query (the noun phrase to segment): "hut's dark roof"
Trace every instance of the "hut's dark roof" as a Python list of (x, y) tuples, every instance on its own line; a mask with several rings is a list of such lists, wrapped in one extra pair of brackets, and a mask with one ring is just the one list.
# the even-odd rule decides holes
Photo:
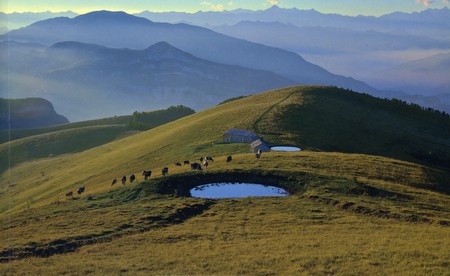
[(256, 134), (250, 131), (246, 130), (235, 129), (231, 129), (227, 131), (226, 134), (232, 135), (243, 136), (257, 136)]
[(268, 147), (267, 143), (266, 143), (260, 139), (258, 139), (254, 141), (250, 144), (252, 148), (254, 148), (260, 145), (262, 145)]

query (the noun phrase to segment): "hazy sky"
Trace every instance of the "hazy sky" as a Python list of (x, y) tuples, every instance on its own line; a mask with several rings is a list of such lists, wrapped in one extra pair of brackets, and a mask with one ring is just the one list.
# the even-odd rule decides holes
[(132, 13), (139, 12), (144, 10), (155, 11), (182, 11), (191, 13), (199, 11), (226, 10), (241, 8), (254, 10), (265, 9), (275, 4), (283, 8), (314, 9), (324, 13), (336, 13), (350, 15), (380, 15), (397, 11), (406, 12), (420, 11), (429, 8), (441, 8), (449, 5), (449, 0), (209, 0), (205, 1), (201, 0), (0, 0), (0, 10), (7, 13), (16, 12), (31, 12), (50, 11), (57, 12), (70, 10), (79, 13), (84, 13), (96, 10), (120, 10)]

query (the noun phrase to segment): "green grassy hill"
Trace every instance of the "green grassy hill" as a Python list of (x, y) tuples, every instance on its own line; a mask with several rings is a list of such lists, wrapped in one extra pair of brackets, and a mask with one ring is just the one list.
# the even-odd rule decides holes
[(0, 131), (0, 144), (11, 141), (32, 136), (37, 135), (66, 130), (85, 127), (102, 126), (110, 126), (112, 125), (123, 126), (130, 122), (131, 118), (131, 114), (127, 116), (119, 116), (107, 118), (86, 121), (71, 123), (63, 124), (54, 126), (37, 128), (21, 129), (11, 129), (10, 131), (4, 130)]
[[(218, 156), (249, 152), (249, 146), (244, 144), (222, 144), (222, 135), (230, 128), (236, 128), (254, 130), (273, 144), (292, 144), (302, 147), (312, 147), (324, 150), (337, 150), (348, 151), (414, 159), (412, 152), (428, 144), (439, 153), (441, 159), (447, 160), (449, 148), (444, 145), (449, 142), (448, 119), (443, 118), (443, 123), (434, 119), (433, 114), (424, 113), (430, 117), (418, 114), (418, 120), (393, 109), (388, 103), (384, 103), (388, 108), (376, 104), (378, 99), (340, 89), (325, 87), (294, 87), (285, 89), (276, 90), (227, 103), (109, 144), (66, 156), (58, 156), (22, 163), (18, 166), (13, 166), (8, 174), (3, 174), (1, 178), (3, 184), (10, 174), (9, 182), (21, 189), (9, 189), (2, 185), (1, 189), (15, 201), (14, 207), (23, 206), (31, 197), (33, 202), (49, 202), (66, 190), (81, 184), (87, 186), (89, 191), (104, 191), (109, 189), (108, 184), (112, 178), (139, 172), (145, 169), (160, 170), (159, 168), (184, 160), (192, 160), (207, 154)], [(27, 156), (45, 157), (54, 152), (48, 150), (44, 156), (32, 153), (24, 156), (21, 160), (26, 160)], [(365, 116), (370, 119), (363, 125), (358, 116)], [(12, 206), (0, 201), (0, 210), (4, 210), (5, 206)], [(373, 138), (366, 133), (370, 130), (366, 125), (377, 127), (371, 129)], [(374, 142), (376, 147), (366, 142), (365, 138)], [(371, 105), (360, 98), (376, 102)], [(66, 147), (71, 148), (75, 144), (69, 142)], [(420, 146), (416, 140), (420, 139), (424, 141)], [(61, 145), (68, 136), (62, 136)], [(58, 153), (64, 153), (64, 150), (54, 150)], [(395, 147), (381, 146), (395, 144)], [(380, 120), (383, 115), (387, 120)], [(25, 143), (21, 145), (34, 147)], [(398, 136), (404, 139), (397, 141)], [(27, 193), (19, 192), (28, 189)], [(428, 133), (429, 128), (434, 132)]]
[(31, 161), (44, 158), (53, 158), (60, 155), (84, 151), (136, 133), (125, 126), (115, 125), (110, 126), (106, 125), (100, 126), (81, 127), (42, 134), (16, 140), (10, 143), (0, 144), (0, 156), (4, 157), (0, 163), (0, 172), (4, 172), (10, 167), (14, 167), (22, 162)]
[(185, 106), (180, 105), (178, 106), (172, 106), (166, 109), (146, 112), (134, 112), (132, 115), (120, 116), (70, 123), (47, 127), (26, 129), (12, 129), (9, 131), (4, 130), (0, 132), (0, 144), (10, 141), (41, 134), (73, 129), (86, 127), (103, 126), (127, 126), (131, 129), (140, 130), (147, 130), (191, 114), (195, 113), (195, 111)]
[[(447, 117), (335, 88), (306, 86), (275, 90), (226, 103), (155, 128), (82, 151), (18, 163), (0, 176), (0, 238), (3, 242), (0, 247), (1, 270), (11, 273), (63, 274), (71, 272), (104, 274), (109, 273), (210, 274), (332, 273), (337, 274), (386, 273), (393, 274), (405, 272), (445, 274), (448, 269), (450, 239), (449, 230), (450, 220), (449, 171), (439, 166), (431, 166), (413, 154), (416, 146), (430, 147), (446, 155), (448, 142)], [(189, 188), (202, 183), (235, 180), (252, 181), (284, 187), (292, 193), (288, 198), (254, 198), (211, 200), (177, 196), (186, 194)], [(229, 128), (254, 130), (273, 144), (289, 144), (322, 151), (304, 151), (296, 153), (265, 152), (260, 160), (256, 159), (247, 144), (221, 144), (222, 136)], [(174, 162), (195, 161), (206, 154), (215, 157), (206, 172), (192, 172), (188, 166), (175, 166)], [(349, 131), (355, 136), (365, 135), (372, 128), (378, 144), (365, 143), (365, 138), (346, 139), (347, 133), (339, 134), (338, 128)], [(111, 186), (111, 179), (136, 174), (138, 184)], [(64, 193), (82, 186), (87, 187), (84, 195), (66, 198)], [(396, 133), (402, 133), (403, 142), (393, 147), (379, 150), (397, 138)], [(140, 172), (145, 169), (154, 171), (151, 180), (144, 182)], [(362, 113), (368, 121), (368, 126), (359, 121), (356, 112)], [(169, 176), (163, 177), (160, 170), (165, 166), (169, 166)], [(228, 154), (234, 155), (231, 163), (224, 162)], [(330, 152), (339, 150), (353, 153)]]
[(317, 150), (377, 155), (442, 167), (450, 167), (450, 117), (434, 111), (422, 110), (419, 106), (406, 104), (397, 100), (384, 100), (367, 95), (332, 87), (308, 87), (300, 90), (294, 88), (289, 96), (274, 104), (252, 127), (267, 140), (273, 144), (289, 144)]

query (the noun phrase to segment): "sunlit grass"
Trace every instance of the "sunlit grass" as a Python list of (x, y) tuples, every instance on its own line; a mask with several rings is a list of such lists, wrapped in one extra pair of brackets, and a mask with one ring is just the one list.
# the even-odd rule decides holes
[[(280, 129), (270, 126), (286, 106), (305, 103), (311, 100), (304, 91), (310, 88), (289, 88), (233, 101), (156, 128), (92, 148), (53, 156), (38, 156), (33, 160), (18, 163), (0, 176), (0, 250), (7, 259), (6, 249), (15, 252), (32, 252), (31, 256), (0, 264), (0, 272), (7, 274), (118, 274), (126, 272), (133, 274), (435, 274), (448, 274), (450, 238), (448, 225), (450, 221), (449, 174), (446, 170), (380, 156), (331, 152), (304, 151), (295, 153), (272, 152), (264, 154), (257, 160), (247, 144), (221, 144), (223, 133), (230, 128), (262, 130), (269, 139)], [(254, 198), (213, 200), (179, 197), (171, 183), (195, 181), (217, 177), (225, 181), (233, 176), (254, 176), (285, 187), (293, 193), (289, 198)], [(193, 161), (204, 155), (212, 155), (214, 160), (204, 172), (193, 172), (188, 165), (175, 167), (174, 162)], [(48, 258), (32, 257), (35, 248), (60, 250), (75, 240), (76, 251), (57, 252)], [(306, 134), (288, 130), (272, 141), (297, 144)], [(111, 179), (136, 174), (138, 183), (111, 186)], [(65, 197), (65, 192), (86, 186), (86, 193), (74, 199)], [(154, 171), (150, 181), (144, 183), (140, 173), (145, 169)], [(169, 166), (169, 176), (163, 177), (160, 170), (165, 166)], [(225, 158), (231, 153), (234, 161), (227, 163)]]
[(382, 273), (445, 274), (448, 270), (448, 261), (450, 254), (446, 248), (450, 245), (448, 228), (434, 225), (405, 223), (373, 218), (362, 217), (338, 210), (331, 206), (318, 204), (296, 196), (285, 198), (221, 200), (201, 215), (191, 219), (185, 223), (130, 236), (125, 236), (106, 243), (83, 247), (76, 252), (63, 255), (56, 255), (47, 259), (35, 258), (0, 265), (3, 271), (28, 273), (75, 274), (93, 273), (98, 274), (127, 272), (133, 274), (137, 273), (166, 274), (269, 274), (328, 273), (363, 274)]

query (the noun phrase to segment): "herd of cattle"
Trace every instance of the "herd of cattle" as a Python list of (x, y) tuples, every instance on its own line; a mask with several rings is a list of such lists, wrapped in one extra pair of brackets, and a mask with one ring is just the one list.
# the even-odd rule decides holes
[[(200, 163), (196, 162), (191, 164), (190, 161), (186, 160), (182, 163), (185, 165), (190, 165), (191, 170), (203, 171), (202, 164), (205, 169), (207, 169), (210, 161), (214, 161), (211, 156), (201, 157), (199, 159)], [(142, 175), (144, 176), (144, 180), (148, 180), (152, 175), (152, 171), (148, 170), (143, 170)], [(167, 175), (169, 171), (169, 167), (165, 167), (160, 171), (163, 176)], [(85, 192), (85, 187), (81, 187), (76, 190), (78, 196)], [(121, 185), (125, 185), (127, 181), (127, 177), (122, 175), (121, 181)], [(132, 183), (136, 180), (136, 177), (133, 173), (129, 178), (129, 182)], [(66, 195), (66, 197), (73, 197), (74, 194), (73, 191), (69, 191)], [(232, 155), (228, 155), (226, 161), (228, 163), (232, 161)], [(261, 155), (261, 151), (258, 151), (255, 155), (256, 158), (259, 159)], [(117, 177), (112, 180), (111, 186), (117, 183)], [(174, 166), (182, 166), (181, 162), (176, 162)]]
[[(199, 159), (200, 163), (196, 162), (195, 163), (191, 163), (187, 160), (183, 161), (183, 165), (190, 165), (191, 169), (192, 170), (203, 171), (204, 167), (206, 170), (208, 166), (210, 161), (214, 161), (212, 157), (211, 156), (207, 156), (205, 157), (200, 157)], [(152, 174), (152, 171), (148, 170), (144, 170), (142, 173), (143, 177), (144, 175), (144, 180), (146, 180), (150, 178)], [(168, 167), (164, 167), (161, 171), (161, 175), (165, 176), (169, 173), (169, 169)], [(133, 173), (129, 178), (129, 182), (132, 183), (136, 180), (136, 177)], [(122, 185), (125, 185), (127, 181), (127, 177), (126, 176), (122, 176), (121, 181)], [(117, 178), (113, 178), (111, 185), (112, 186), (117, 183)], [(227, 159), (227, 163), (231, 162), (232, 160), (232, 156), (228, 156)], [(175, 166), (183, 166), (180, 162), (175, 162)], [(203, 163), (203, 167), (202, 166)]]

